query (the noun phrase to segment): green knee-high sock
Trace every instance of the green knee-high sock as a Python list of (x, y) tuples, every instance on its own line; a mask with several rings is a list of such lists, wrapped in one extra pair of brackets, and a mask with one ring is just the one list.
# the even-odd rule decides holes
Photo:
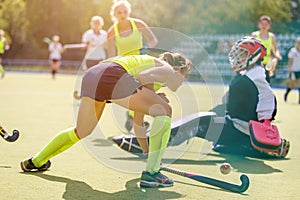
[(149, 143), (149, 151), (147, 163), (146, 170), (151, 173), (155, 173), (159, 171), (160, 167), (160, 162), (161, 162), (164, 151), (167, 146), (170, 135), (171, 129), (171, 118), (167, 116), (158, 116), (154, 118), (154, 119), (150, 134)]
[(134, 111), (130, 110), (129, 111), (129, 115), (133, 120), (134, 116)]
[(34, 156), (32, 160), (33, 164), (37, 167), (40, 167), (48, 161), (49, 159), (62, 152), (69, 148), (77, 142), (79, 141), (79, 139), (76, 134), (74, 130), (74, 128), (70, 128), (61, 132), (54, 137), (38, 154)]

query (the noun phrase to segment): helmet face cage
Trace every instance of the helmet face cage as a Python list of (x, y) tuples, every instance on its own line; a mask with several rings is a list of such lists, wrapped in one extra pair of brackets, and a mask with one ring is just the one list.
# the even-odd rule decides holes
[(232, 67), (232, 71), (237, 72), (239, 72), (246, 69), (251, 65), (256, 63), (259, 59), (262, 59), (265, 55), (265, 49), (260, 40), (257, 39), (252, 37), (247, 36), (240, 40), (234, 45), (229, 53), (229, 60)]
[(234, 45), (229, 54), (229, 60), (232, 67), (232, 70), (236, 72), (244, 70), (247, 66), (246, 65), (247, 62), (246, 61), (248, 57), (249, 53), (250, 52), (246, 49), (240, 48), (239, 49), (237, 45)]

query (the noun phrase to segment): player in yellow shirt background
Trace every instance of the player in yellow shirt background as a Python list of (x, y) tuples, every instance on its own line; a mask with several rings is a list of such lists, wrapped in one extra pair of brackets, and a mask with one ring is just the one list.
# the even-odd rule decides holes
[[(158, 42), (156, 37), (146, 23), (140, 19), (130, 17), (131, 13), (131, 4), (126, 0), (118, 0), (112, 5), (110, 14), (112, 19), (114, 23), (108, 30), (108, 57), (120, 56), (129, 55), (137, 55), (146, 54), (148, 48), (152, 48), (156, 46)], [(149, 123), (147, 122), (143, 125), (141, 123), (138, 127), (133, 123), (134, 119), (134, 112), (130, 111), (126, 113), (127, 117), (125, 127), (129, 133), (133, 127), (135, 132), (144, 131), (144, 126), (149, 127)], [(146, 40), (146, 43), (142, 42)]]
[(262, 63), (266, 70), (266, 78), (269, 83), (270, 81), (270, 76), (271, 78), (274, 74), (274, 73), (278, 60), (281, 60), (282, 58), (278, 49), (277, 50), (277, 45), (276, 38), (274, 33), (270, 32), (272, 22), (270, 17), (266, 15), (264, 15), (259, 18), (258, 26), (259, 30), (251, 33), (251, 35), (261, 40), (262, 44), (266, 47), (267, 51), (266, 50), (266, 55)]
[(5, 74), (4, 67), (3, 69), (2, 63), (2, 59), (4, 55), (5, 51), (9, 50), (10, 47), (8, 42), (6, 38), (5, 39), (5, 34), (4, 30), (0, 29), (0, 74), (1, 78), (4, 78)]

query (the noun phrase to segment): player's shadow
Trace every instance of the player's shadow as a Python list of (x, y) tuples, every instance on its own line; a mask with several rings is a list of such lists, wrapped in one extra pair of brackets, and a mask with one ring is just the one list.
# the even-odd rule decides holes
[(0, 168), (13, 168), (11, 166), (5, 165), (0, 165)]
[(231, 164), (235, 170), (239, 172), (243, 172), (251, 174), (265, 174), (276, 173), (280, 173), (284, 172), (280, 169), (273, 168), (275, 167), (266, 163), (268, 160), (270, 164), (271, 162), (269, 161), (275, 162), (283, 162), (289, 158), (282, 159), (272, 158), (260, 158), (250, 157), (239, 155), (221, 153), (219, 154), (215, 154), (215, 156), (219, 156), (224, 158), (226, 163), (227, 162), (231, 163)]
[[(195, 160), (185, 159), (179, 159), (172, 163), (175, 163), (173, 164), (196, 165), (220, 165), (225, 162), (230, 163), (234, 170), (234, 171), (243, 173), (252, 174), (265, 174), (278, 173), (282, 173), (283, 171), (265, 163), (266, 160), (271, 161), (276, 159), (263, 159), (251, 158), (239, 155), (228, 154), (222, 153), (216, 154), (218, 153), (209, 153), (211, 154), (206, 154), (211, 157), (223, 158), (223, 160), (215, 159), (214, 160), (208, 159)], [(164, 159), (164, 161), (168, 163), (168, 159)], [(280, 162), (285, 160), (279, 160), (277, 159), (276, 161)]]
[(56, 182), (65, 183), (66, 185), (65, 191), (62, 196), (63, 199), (70, 200), (80, 200), (87, 199), (91, 200), (108, 199), (151, 199), (155, 198), (157, 200), (171, 199), (175, 199), (184, 197), (185, 196), (176, 192), (163, 191), (158, 188), (154, 188), (144, 189), (137, 187), (138, 179), (129, 180), (125, 185), (126, 189), (124, 190), (112, 193), (107, 192), (93, 189), (90, 185), (82, 181), (73, 180), (68, 178), (50, 175), (43, 173), (23, 173), (27, 175), (29, 174), (36, 176), (49, 181)]
[[(206, 156), (215, 157), (219, 159), (212, 159), (207, 157), (196, 159), (183, 159), (185, 158), (173, 159), (165, 158), (161, 161), (166, 164), (171, 164), (194, 165), (200, 165), (198, 166), (209, 165), (216, 166), (226, 162), (231, 164), (235, 171), (238, 172), (250, 174), (265, 174), (278, 173), (282, 173), (283, 171), (275, 168), (270, 165), (266, 164), (265, 161), (269, 161), (280, 162), (288, 159), (280, 159), (282, 160), (268, 158), (264, 159), (254, 158), (239, 155), (220, 153), (210, 153)], [(137, 156), (135, 157), (116, 157), (111, 159), (121, 160), (125, 160), (134, 162), (142, 160), (146, 162), (146, 159)], [(223, 158), (222, 161), (218, 158)]]
[(113, 145), (111, 141), (106, 139), (102, 139), (98, 138), (99, 139), (93, 139), (92, 142), (94, 145), (95, 146), (102, 146), (100, 147), (107, 146), (112, 146)]

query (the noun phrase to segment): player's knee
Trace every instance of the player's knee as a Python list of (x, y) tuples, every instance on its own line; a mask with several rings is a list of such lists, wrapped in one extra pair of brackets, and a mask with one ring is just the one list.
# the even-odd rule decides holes
[(86, 137), (92, 133), (93, 132), (88, 130), (82, 129), (77, 127), (77, 128), (74, 129), (77, 137), (80, 139), (82, 139)]
[(291, 81), (290, 88), (294, 88), (295, 84), (296, 83), (292, 82)]
[(149, 114), (154, 117), (157, 116), (167, 116), (171, 117), (172, 115), (172, 107), (168, 104), (157, 104), (153, 106), (150, 109)]
[(172, 115), (172, 107), (168, 104), (166, 104), (167, 116), (171, 117)]

